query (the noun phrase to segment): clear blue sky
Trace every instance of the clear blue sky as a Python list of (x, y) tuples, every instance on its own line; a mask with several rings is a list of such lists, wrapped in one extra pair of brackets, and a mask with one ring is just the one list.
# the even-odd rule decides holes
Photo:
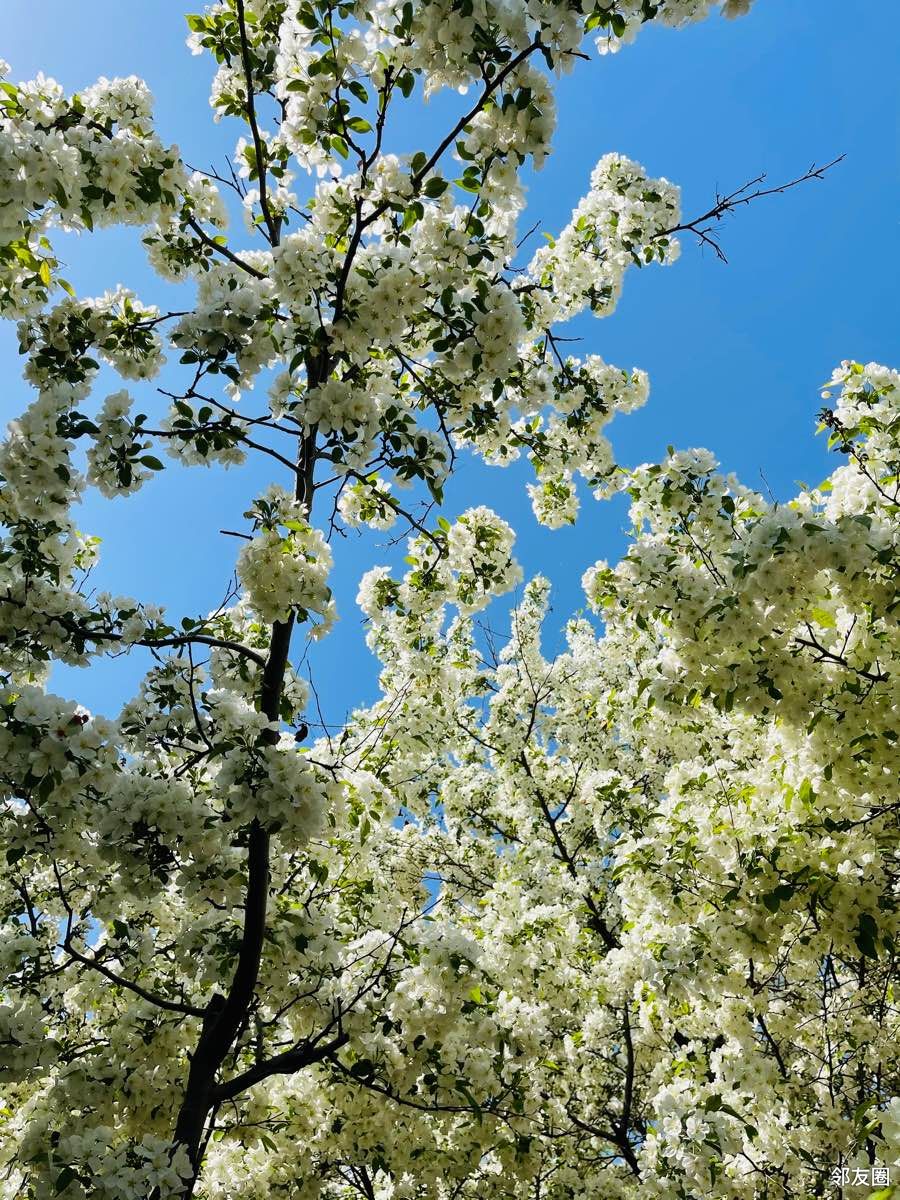
[[(683, 31), (647, 30), (619, 55), (585, 62), (558, 87), (559, 125), (553, 154), (542, 171), (531, 176), (523, 230), (537, 220), (550, 232), (565, 223), (598, 157), (614, 149), (681, 185), (686, 216), (706, 210), (717, 188), (728, 190), (764, 170), (777, 183), (845, 152), (848, 158), (823, 181), (759, 203), (732, 218), (723, 231), (727, 267), (688, 242), (675, 267), (630, 273), (618, 312), (600, 323), (586, 317), (571, 331), (584, 339), (578, 351), (599, 353), (618, 366), (642, 366), (651, 376), (651, 399), (645, 410), (613, 423), (612, 438), (619, 462), (634, 463), (661, 456), (667, 444), (709, 447), (750, 485), (761, 486), (760, 471), (779, 499), (793, 494), (797, 478), (816, 484), (828, 469), (821, 439), (813, 438), (819, 386), (842, 357), (897, 363), (897, 82), (900, 12), (893, 4), (848, 5), (841, 0), (758, 0), (749, 17), (729, 23), (717, 17)], [(18, 80), (42, 70), (73, 91), (100, 76), (139, 74), (156, 95), (158, 128), (194, 166), (223, 161), (238, 133), (236, 125), (213, 125), (208, 104), (209, 60), (190, 57), (180, 0), (133, 4), (102, 0), (75, 6), (63, 0), (4, 0), (4, 36), (0, 50)], [(266, 475), (260, 470), (222, 473), (172, 468), (133, 498), (110, 502), (90, 492), (78, 518), (83, 528), (104, 538), (96, 586), (168, 604), (174, 614), (206, 612), (218, 602), (232, 567), (236, 543), (216, 531), (236, 520)], [(464, 463), (447, 495), (448, 516), (474, 503), (488, 503), (514, 524), (526, 576), (541, 570), (554, 581), (554, 628), (582, 603), (579, 581), (584, 568), (600, 557), (615, 559), (624, 549), (624, 506), (586, 501), (576, 527), (551, 533), (535, 525), (524, 491), (527, 469), (490, 470)], [(340, 625), (315, 653), (315, 679), (330, 720), (374, 696), (375, 676), (353, 597), (363, 568), (397, 556), (370, 540), (350, 539), (334, 546)], [(124, 281), (148, 301), (177, 306), (176, 292), (146, 269), (135, 231), (114, 231), (61, 245), (75, 288), (89, 296)], [(140, 670), (134, 658), (54, 675), (53, 688), (110, 713), (133, 691)], [(0, 325), (0, 350), (6, 383), (0, 403), (4, 423), (28, 404), (11, 325)], [(432, 144), (437, 108), (425, 106), (399, 134), (404, 150)], [(97, 402), (114, 383), (103, 378)]]

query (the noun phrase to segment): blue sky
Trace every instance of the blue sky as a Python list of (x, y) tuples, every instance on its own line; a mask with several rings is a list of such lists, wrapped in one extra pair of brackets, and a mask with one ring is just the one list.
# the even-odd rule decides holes
[[(683, 31), (649, 29), (619, 54), (582, 63), (558, 87), (559, 124), (553, 153), (542, 171), (529, 174), (524, 231), (535, 221), (551, 232), (565, 223), (598, 157), (615, 149), (682, 186), (684, 214), (699, 215), (723, 192), (764, 171), (775, 184), (844, 153), (848, 158), (822, 181), (759, 202), (730, 219), (722, 231), (728, 266), (688, 241), (674, 267), (630, 272), (618, 312), (601, 322), (584, 317), (566, 331), (584, 339), (574, 352), (595, 353), (622, 367), (640, 366), (651, 374), (650, 404), (610, 427), (618, 461), (632, 463), (658, 458), (667, 446), (707, 446), (748, 484), (762, 487), (761, 473), (779, 500), (792, 495), (797, 479), (816, 484), (830, 469), (821, 439), (813, 439), (820, 385), (842, 357), (896, 363), (897, 143), (899, 21), (892, 5), (848, 5), (842, 0), (758, 0), (749, 17), (735, 22), (714, 18)], [(88, 7), (59, 0), (5, 0), (1, 52), (18, 80), (42, 70), (73, 91), (100, 76), (139, 74), (156, 94), (158, 130), (196, 167), (224, 161), (240, 131), (234, 124), (213, 125), (208, 104), (209, 60), (188, 54), (181, 0), (123, 5), (120, 0), (92, 0)], [(110, 502), (91, 492), (78, 516), (81, 527), (104, 538), (96, 586), (169, 605), (174, 615), (203, 613), (219, 602), (234, 562), (235, 542), (216, 531), (233, 523), (267, 477), (264, 468), (226, 473), (172, 468), (133, 498)], [(576, 527), (551, 533), (536, 526), (524, 490), (528, 469), (490, 470), (464, 460), (446, 496), (448, 517), (475, 503), (488, 503), (515, 525), (525, 576), (543, 571), (555, 584), (551, 631), (582, 603), (580, 576), (598, 558), (618, 558), (625, 546), (625, 507), (586, 499)], [(397, 556), (376, 540), (350, 538), (335, 545), (335, 586), (342, 622), (315, 652), (314, 677), (329, 721), (375, 696), (375, 664), (366, 650), (354, 596), (362, 569)], [(148, 301), (177, 308), (179, 294), (148, 271), (134, 230), (67, 240), (59, 246), (77, 291), (91, 296), (124, 281)], [(108, 713), (132, 693), (144, 664), (133, 658), (54, 673), (53, 688)], [(0, 404), (4, 424), (28, 404), (11, 325), (0, 325), (0, 353), (7, 379)], [(408, 112), (396, 146), (411, 150), (434, 143), (441, 104)], [(97, 400), (115, 385), (104, 377)]]

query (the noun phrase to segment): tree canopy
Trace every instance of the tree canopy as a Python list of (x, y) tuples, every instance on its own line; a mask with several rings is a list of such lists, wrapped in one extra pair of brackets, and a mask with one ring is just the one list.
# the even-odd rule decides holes
[[(629, 270), (674, 262), (684, 232), (715, 246), (717, 219), (762, 191), (742, 188), (695, 217), (682, 214), (678, 187), (618, 153), (603, 155), (567, 225), (521, 264), (522, 167), (547, 155), (554, 128), (553, 78), (583, 58), (586, 38), (615, 51), (651, 24), (743, 15), (750, 1), (519, 0), (223, 0), (188, 18), (191, 49), (214, 56), (213, 114), (244, 123), (232, 174), (193, 171), (155, 129), (150, 94), (139, 78), (105, 79), (72, 96), (50, 79), (0, 83), (0, 312), (15, 323), (32, 401), (0, 447), (0, 806), (6, 867), (0, 887), (0, 1197), (107, 1200), (352, 1200), (798, 1199), (831, 1193), (830, 1167), (876, 1175), (900, 1164), (900, 1075), (897, 998), (900, 374), (884, 366), (843, 361), (825, 387), (819, 428), (840, 460), (824, 482), (781, 504), (723, 474), (707, 450), (683, 449), (633, 469), (617, 463), (604, 427), (646, 400), (647, 376), (570, 352), (560, 331), (578, 313), (610, 314)], [(211, 579), (208, 613), (178, 613), (90, 587), (98, 546), (71, 513), (86, 488), (125, 498), (176, 465), (240, 464), (265, 459), (272, 485), (247, 500), (231, 588)], [(451, 522), (439, 509), (458, 455), (530, 463), (533, 513), (552, 529), (577, 519), (579, 478), (596, 497), (630, 496), (631, 544), (618, 564), (597, 563), (582, 580), (589, 610), (570, 619), (562, 654), (541, 649), (549, 582), (521, 577), (512, 528), (479, 500)], [(370, 647), (381, 661), (380, 698), (331, 734), (311, 735), (313, 697), (299, 665), (306, 640), (329, 635), (333, 530), (352, 525), (408, 535), (407, 571), (373, 568), (359, 582)], [(82, 298), (63, 277), (57, 234), (134, 225), (159, 276), (192, 284), (191, 308), (167, 312), (128, 288)], [(49, 669), (126, 654), (141, 662), (138, 693), (112, 718), (49, 692)], [(386, 150), (396, 113), (443, 89), (457, 106), (437, 143), (406, 157)], [(502, 637), (478, 614), (522, 584)], [(159, 398), (149, 389), (166, 356), (181, 363), (183, 385)], [(94, 399), (101, 364), (120, 375), (124, 387)], [(237, 207), (248, 229), (228, 230)]]

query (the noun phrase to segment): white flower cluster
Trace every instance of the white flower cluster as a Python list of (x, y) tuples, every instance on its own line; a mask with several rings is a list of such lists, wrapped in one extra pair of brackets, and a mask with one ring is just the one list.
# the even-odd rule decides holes
[(75, 442), (59, 434), (61, 422), (74, 406), (81, 391), (61, 383), (45, 387), (22, 415), (9, 425), (6, 439), (0, 448), (0, 473), (3, 477), (2, 503), (5, 519), (33, 519), (47, 521), (64, 521), (70, 505), (79, 497), (84, 481), (70, 461)]
[(199, 266), (209, 263), (214, 253), (211, 247), (198, 240), (190, 222), (197, 222), (223, 232), (228, 226), (228, 214), (220, 193), (214, 182), (200, 172), (195, 172), (184, 181), (181, 196), (182, 207), (177, 211), (167, 212), (157, 219), (142, 239), (150, 265), (162, 278), (176, 282), (186, 278)]
[(885, 1140), (887, 1151), (882, 1160), (894, 1167), (900, 1166), (900, 1097), (893, 1097), (888, 1103), (884, 1112), (881, 1117), (881, 1133)]
[[(646, 7), (641, 0), (617, 0), (614, 13), (600, 10), (591, 27), (603, 29), (596, 39), (597, 48), (601, 54), (616, 53), (623, 45), (633, 42), (647, 18)], [(659, 11), (661, 21), (666, 25), (675, 26), (698, 21), (707, 17), (711, 9), (720, 3), (720, 12), (727, 20), (748, 14), (754, 0), (667, 0), (662, 4), (653, 7)]]
[(550, 379), (553, 399), (545, 426), (541, 409), (543, 402), (539, 389), (548, 384), (539, 377), (548, 373), (545, 363), (532, 366), (523, 379), (521, 407), (537, 415), (521, 419), (514, 426), (515, 436), (529, 451), (539, 482), (528, 487), (536, 518), (553, 529), (574, 520), (578, 510), (578, 499), (574, 481), (575, 474), (579, 474), (593, 487), (598, 498), (606, 493), (615, 466), (611, 446), (602, 431), (617, 412), (627, 413), (643, 405), (649, 394), (649, 382), (645, 372), (635, 369), (630, 373), (605, 363), (599, 356), (588, 356), (582, 361), (567, 359)]
[[(604, 568), (586, 576), (589, 597), (609, 620), (621, 612), (640, 612), (666, 630), (670, 648), (667, 666), (651, 686), (656, 699), (686, 692), (702, 677), (702, 692), (724, 707), (740, 704), (749, 710), (804, 714), (826, 680), (839, 691), (857, 681), (885, 682), (893, 677), (889, 611), (897, 530), (891, 511), (895, 486), (889, 482), (898, 461), (896, 412), (900, 397), (899, 375), (879, 366), (846, 365), (839, 374), (847, 389), (839, 405), (837, 444), (857, 447), (850, 463), (838, 469), (820, 491), (804, 493), (789, 505), (772, 506), (756, 493), (714, 473), (715, 461), (706, 450), (671, 454), (663, 464), (640, 467), (621, 484), (632, 494), (632, 518), (639, 535), (627, 559), (614, 571)], [(710, 656), (707, 647), (712, 638), (720, 645), (741, 644), (741, 653)], [(847, 737), (855, 725), (861, 735), (867, 719), (862, 711), (847, 717)], [(809, 671), (807, 654), (819, 661), (821, 671)]]
[(108, 497), (135, 493), (153, 473), (140, 461), (144, 451), (149, 449), (150, 443), (135, 440), (136, 428), (128, 416), (134, 399), (124, 389), (106, 397), (98, 418), (96, 444), (88, 450), (87, 459), (88, 466), (86, 480)]
[[(230, 380), (228, 392), (237, 398), (242, 387), (249, 387), (258, 372), (275, 361), (278, 348), (275, 338), (275, 308), (272, 283), (266, 278), (257, 278), (227, 262), (211, 266), (201, 274), (197, 282), (197, 301), (193, 310), (178, 321), (171, 332), (172, 344), (184, 351), (182, 361), (193, 363), (207, 358), (218, 364), (233, 359), (225, 373)], [(260, 252), (247, 252), (243, 260), (255, 271), (268, 266), (272, 258)]]
[[(0, 449), (0, 470), (5, 478), (4, 509), (25, 518), (62, 521), (82, 490), (85, 481), (71, 462), (76, 438), (87, 435), (97, 440), (89, 459), (91, 481), (109, 488), (120, 464), (118, 479), (124, 488), (141, 475), (138, 459), (149, 443), (138, 443), (134, 425), (129, 435), (122, 391), (109, 398), (97, 425), (76, 413), (74, 408), (87, 396), (100, 364), (89, 355), (92, 347), (125, 378), (140, 379), (155, 376), (163, 361), (160, 339), (153, 328), (158, 310), (140, 307), (130, 291), (120, 288), (94, 300), (66, 300), (43, 313), (19, 324), (20, 349), (27, 355), (25, 377), (39, 393), (24, 415), (10, 425), (8, 438)], [(126, 478), (131, 463), (132, 479)]]
[(243, 547), (238, 558), (237, 574), (247, 593), (247, 601), (256, 615), (266, 622), (287, 621), (293, 613), (302, 621), (307, 621), (313, 613), (322, 619), (315, 627), (321, 634), (334, 621), (335, 613), (331, 590), (327, 582), (332, 564), (331, 551), (320, 532), (307, 522), (302, 506), (292, 501), (281, 489), (272, 488), (263, 501), (264, 513), (260, 518), (261, 528), (254, 538)]
[(666, 264), (676, 261), (680, 247), (668, 232), (680, 222), (680, 190), (663, 178), (651, 179), (640, 164), (618, 154), (607, 154), (599, 161), (591, 175), (591, 190), (574, 210), (571, 221), (554, 241), (536, 252), (529, 269), (531, 278), (552, 290), (555, 319), (569, 319), (587, 307), (599, 316), (609, 315), (618, 300), (625, 271), (632, 264), (639, 266), (656, 261)]
[(53, 1153), (43, 1155), (46, 1160), (40, 1182), (47, 1195), (63, 1195), (73, 1200), (95, 1196), (100, 1200), (128, 1200), (139, 1195), (176, 1196), (191, 1175), (191, 1167), (183, 1148), (173, 1146), (171, 1141), (149, 1134), (124, 1139), (111, 1126), (93, 1125), (84, 1131), (61, 1133), (56, 1140)]
[[(9, 530), (0, 542), (4, 572), (4, 593), (0, 602), (0, 669), (16, 682), (35, 683), (46, 679), (51, 659), (56, 658), (70, 665), (87, 665), (91, 649), (73, 632), (87, 626), (93, 618), (91, 606), (76, 589), (76, 580), (95, 563), (98, 538), (84, 537), (69, 520), (37, 525), (8, 514)], [(0, 503), (7, 497), (0, 491)]]
[(289, 847), (302, 846), (318, 832), (328, 807), (328, 782), (307, 763), (290, 736), (283, 735), (277, 743), (252, 747), (240, 743), (222, 757), (217, 780), (228, 815), (240, 827), (255, 819), (279, 834)]
[(52, 224), (78, 229), (111, 224), (148, 224), (174, 203), (186, 177), (175, 148), (166, 148), (151, 128), (151, 98), (145, 84), (137, 78), (102, 80), (78, 96), (67, 98), (58, 83), (41, 75), (33, 83), (5, 84), (0, 107), (0, 240), (3, 284), (0, 310), (10, 316), (26, 312), (47, 299), (57, 261), (42, 250), (39, 239)]
[[(12, 1082), (27, 1078), (31, 1074), (45, 1069), (60, 1049), (53, 1039), (46, 1016), (37, 998), (29, 998), (14, 1004), (0, 1004), (0, 1044), (3, 1048), (1, 1061), (4, 1075)], [(18, 938), (10, 956), (16, 968), (39, 948), (35, 939)]]
[(156, 375), (165, 361), (160, 337), (155, 328), (160, 311), (155, 307), (142, 305), (130, 290), (120, 286), (95, 299), (67, 299), (19, 323), (19, 340), (22, 353), (28, 355), (25, 371), (25, 378), (37, 388), (66, 381), (74, 386), (91, 377), (99, 365), (89, 356), (92, 348), (125, 379), (150, 379)]
[(521, 578), (521, 569), (511, 554), (516, 537), (511, 527), (487, 507), (481, 506), (465, 511), (451, 526), (447, 535), (447, 566), (455, 574), (452, 598), (461, 613), (468, 614), (479, 610), (487, 605), (493, 597), (509, 592)]
[[(465, 511), (453, 525), (443, 522), (435, 536), (411, 538), (406, 561), (411, 565), (401, 580), (394, 579), (386, 567), (370, 569), (361, 579), (357, 602), (369, 621), (367, 642), (385, 664), (385, 680), (403, 690), (403, 680), (417, 679), (417, 691), (404, 699), (405, 720), (414, 723), (416, 744), (437, 746), (443, 739), (441, 710), (477, 673), (478, 657), (469, 640), (470, 616), (515, 586), (521, 578), (521, 568), (512, 556), (514, 535), (510, 527), (489, 509), (481, 507)], [(459, 614), (443, 634), (446, 605), (452, 605)], [(405, 758), (396, 746), (398, 772), (403, 773)], [(427, 775), (417, 775), (425, 787)]]
[(242, 828), (255, 819), (282, 837), (292, 847), (301, 847), (318, 831), (329, 808), (336, 799), (336, 788), (327, 775), (310, 764), (291, 735), (279, 732), (278, 722), (271, 722), (232, 687), (208, 692), (209, 713), (220, 738), (223, 751), (215, 763), (212, 785), (214, 795), (222, 806), (227, 820)]
[(390, 529), (397, 520), (396, 508), (392, 505), (389, 485), (376, 476), (361, 480), (347, 487), (342, 491), (338, 504), (338, 510), (343, 521), (350, 526), (365, 524), (373, 529), (384, 531)]
[(539, 523), (551, 529), (556, 529), (575, 522), (579, 508), (579, 500), (574, 482), (569, 478), (547, 480), (539, 484), (528, 484), (527, 489), (531, 499), (533, 512)]

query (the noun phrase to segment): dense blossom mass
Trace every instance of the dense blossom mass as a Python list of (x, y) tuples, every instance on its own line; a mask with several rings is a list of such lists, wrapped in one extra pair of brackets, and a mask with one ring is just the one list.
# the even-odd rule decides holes
[[(900, 375), (880, 365), (843, 362), (825, 388), (821, 426), (842, 463), (818, 486), (781, 505), (721, 474), (708, 451), (671, 449), (664, 461), (628, 469), (616, 462), (605, 426), (647, 401), (646, 374), (563, 352), (559, 329), (579, 312), (612, 313), (629, 269), (674, 262), (683, 224), (678, 188), (618, 153), (602, 156), (565, 229), (523, 258), (521, 167), (547, 157), (554, 127), (553, 79), (591, 49), (618, 51), (649, 22), (676, 27), (710, 14), (743, 15), (750, 0), (531, 0), (223, 0), (188, 18), (191, 50), (214, 56), (213, 115), (243, 122), (229, 172), (194, 172), (154, 129), (151, 96), (140, 79), (104, 79), (72, 96), (51, 79), (0, 83), (0, 313), (15, 322), (31, 401), (0, 447), (0, 806), (6, 867), (0, 887), (0, 1197), (36, 1200), (263, 1200), (593, 1200), (795, 1200), (825, 1193), (829, 1168), (900, 1167), (900, 1010), (897, 1003)], [(157, 486), (168, 466), (238, 466), (251, 456), (271, 467), (272, 486), (247, 492), (233, 587), (218, 608), (178, 617), (142, 599), (94, 591), (87, 578), (100, 549), (72, 515), (88, 487), (112, 499)], [(627, 555), (584, 576), (589, 615), (568, 623), (566, 651), (550, 660), (540, 647), (550, 585), (522, 578), (510, 525), (477, 502), (453, 520), (433, 512), (460, 454), (500, 466), (526, 459), (534, 515), (552, 529), (576, 520), (580, 493), (630, 495), (633, 532)], [(317, 738), (301, 640), (326, 636), (334, 620), (331, 533), (346, 526), (409, 536), (405, 572), (366, 571), (357, 597), (381, 668), (381, 699)], [(187, 311), (169, 312), (125, 287), (82, 298), (62, 276), (60, 238), (107, 225), (133, 225), (160, 277), (191, 285)], [(123, 653), (140, 665), (133, 699), (107, 719), (47, 690), (53, 663), (87, 667)], [(427, 148), (401, 157), (388, 150), (405, 106), (445, 90), (457, 112)], [(523, 584), (502, 645), (477, 614)], [(167, 362), (180, 390), (149, 388)], [(124, 381), (96, 397), (102, 366)]]

